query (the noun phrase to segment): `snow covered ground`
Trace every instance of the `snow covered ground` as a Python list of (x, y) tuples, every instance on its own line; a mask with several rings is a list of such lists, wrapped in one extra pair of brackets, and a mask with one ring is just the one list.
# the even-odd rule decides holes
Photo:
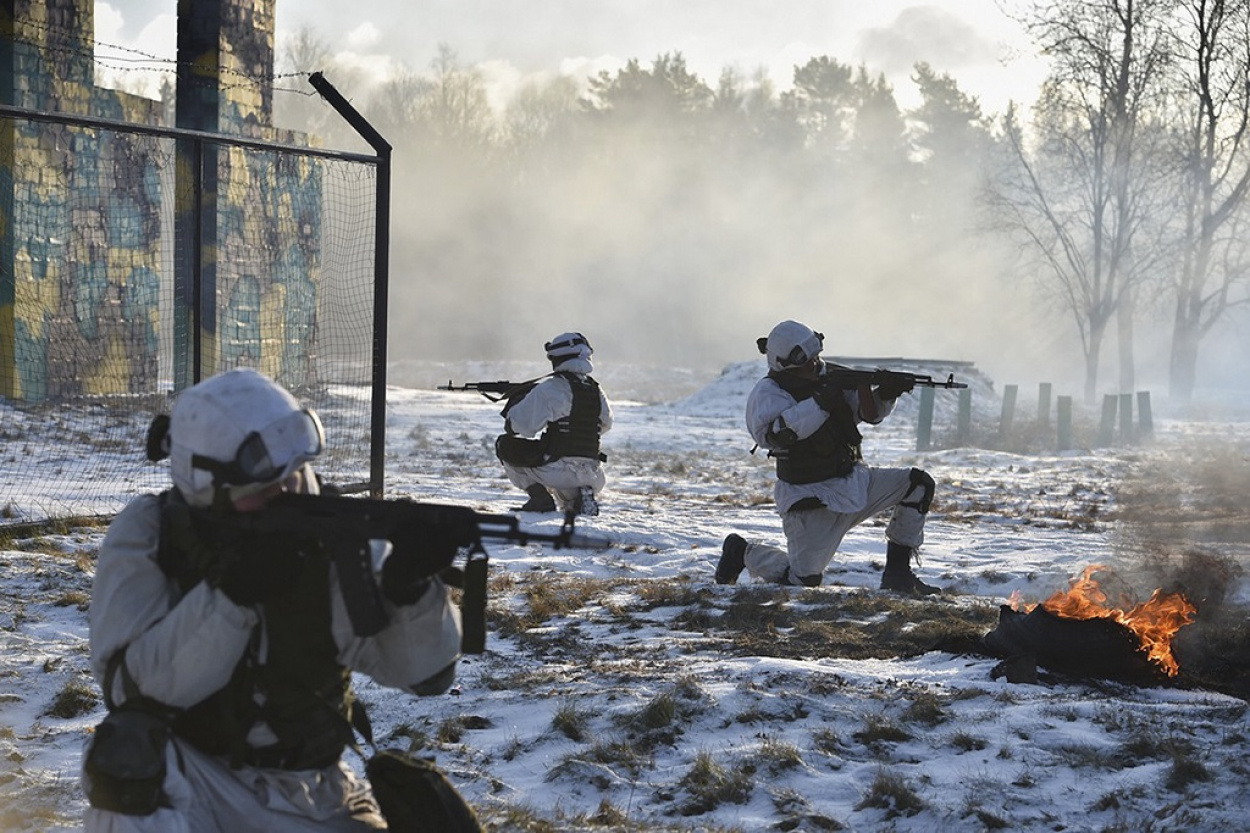
[[(1040, 673), (1036, 683), (1011, 683), (995, 671), (1000, 660), (938, 638), (990, 630), (1007, 599), (1044, 600), (1094, 563), (1109, 566), (1117, 588), (1144, 599), (1156, 585), (1184, 576), (1202, 617), (1215, 609), (1244, 631), (1250, 600), (1247, 492), (1250, 419), (1235, 407), (1202, 421), (1157, 418), (1153, 444), (1048, 454), (966, 448), (915, 452), (915, 395), (884, 425), (867, 431), (864, 456), (875, 465), (923, 467), (940, 483), (918, 572), (949, 591), (938, 601), (912, 603), (876, 591), (884, 558), (884, 518), (852, 531), (818, 589), (715, 585), (711, 575), (727, 532), (781, 542), (780, 521), (771, 504), (772, 467), (742, 430), (742, 402), (763, 365), (747, 362), (690, 392), (687, 379), (670, 380), (683, 399), (615, 399), (616, 428), (604, 439), (610, 477), (599, 517), (578, 520), (579, 529), (611, 537), (615, 545), (601, 552), (496, 545), (491, 549), (490, 631), (485, 655), (465, 657), (453, 693), (421, 700), (356, 680), (381, 740), (434, 757), (495, 830), (1245, 831), (1250, 810), (1250, 732), (1244, 691), (1193, 684), (1145, 686)], [(86, 609), (101, 526), (5, 543), (0, 559), (0, 831), (74, 829), (84, 809), (76, 785), (81, 743), (103, 714), (87, 669)], [(430, 386), (392, 388), (388, 395), (387, 492), (501, 513), (521, 502), (492, 457), (499, 407), (474, 394), (436, 391)], [(953, 422), (948, 392), (940, 391), (936, 435)], [(482, 366), (467, 379), (506, 379), (509, 368)], [(524, 515), (527, 528), (555, 530), (556, 517)], [(1213, 666), (1197, 639), (1188, 654)], [(990, 400), (977, 419), (998, 415)], [(347, 430), (325, 414), (328, 431)], [(911, 638), (916, 650), (894, 650)]]

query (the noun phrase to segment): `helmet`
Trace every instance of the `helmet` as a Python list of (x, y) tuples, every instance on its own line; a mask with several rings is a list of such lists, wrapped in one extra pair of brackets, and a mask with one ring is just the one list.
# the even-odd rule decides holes
[(176, 400), (169, 420), (168, 437), (172, 481), (190, 505), (209, 506), (220, 494), (233, 501), (266, 488), (291, 476), (301, 467), (319, 455), (324, 447), (324, 432), (315, 412), (304, 408), (285, 389), (255, 370), (243, 368), (227, 371), (183, 391)]
[(822, 351), (824, 336), (801, 323), (789, 319), (776, 325), (766, 338), (757, 339), (757, 345), (761, 353), (766, 354), (769, 369), (779, 371), (805, 365)]
[(557, 368), (564, 363), (576, 359), (588, 360), (593, 353), (593, 349), (585, 336), (576, 332), (567, 332), (556, 336), (544, 345), (547, 357), (552, 363), (553, 367)]

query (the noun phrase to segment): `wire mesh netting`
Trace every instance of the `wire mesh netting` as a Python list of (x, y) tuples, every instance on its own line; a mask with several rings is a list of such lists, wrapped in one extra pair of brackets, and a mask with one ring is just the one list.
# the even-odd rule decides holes
[(254, 367), (279, 381), (320, 414), (327, 430), (327, 450), (318, 467), (328, 479), (344, 484), (369, 478), (373, 351), (377, 168), (366, 161), (221, 141), (194, 148), (202, 168), (192, 169), (187, 138), (0, 117), (0, 458), (0, 523), (112, 514), (136, 494), (168, 487), (167, 464), (147, 461), (144, 438), (155, 414), (168, 413), (178, 392), (194, 381), (234, 367)]

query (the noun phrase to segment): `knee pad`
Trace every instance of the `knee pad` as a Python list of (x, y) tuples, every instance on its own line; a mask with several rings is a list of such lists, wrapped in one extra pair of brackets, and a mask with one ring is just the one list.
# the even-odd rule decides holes
[(905, 498), (913, 495), (918, 487), (922, 490), (920, 497), (914, 501), (901, 500), (900, 505), (915, 509), (922, 515), (928, 512), (935, 493), (935, 481), (927, 472), (913, 467), (910, 471), (910, 482), (911, 486)]

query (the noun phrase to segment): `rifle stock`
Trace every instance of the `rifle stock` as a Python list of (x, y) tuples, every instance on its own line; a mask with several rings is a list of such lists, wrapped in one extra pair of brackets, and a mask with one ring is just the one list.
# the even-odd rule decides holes
[[(468, 549), (462, 582), (463, 651), (470, 654), (484, 651), (487, 553), (484, 544), (493, 541), (519, 544), (548, 543), (555, 548), (605, 549), (613, 545), (610, 539), (575, 532), (573, 516), (567, 515), (557, 533), (526, 531), (514, 515), (480, 513), (468, 507), (403, 500), (287, 493), (276, 496), (261, 511), (212, 515), (211, 525), (220, 525), (243, 539), (278, 534), (321, 545), (335, 565), (344, 601), (356, 635), (373, 636), (388, 624), (370, 542), (423, 534), (440, 541), (454, 543), (454, 551), (442, 546), (422, 554), (417, 574), (422, 577), (444, 575), (452, 568), (459, 550)], [(405, 557), (419, 557), (409, 552)]]

